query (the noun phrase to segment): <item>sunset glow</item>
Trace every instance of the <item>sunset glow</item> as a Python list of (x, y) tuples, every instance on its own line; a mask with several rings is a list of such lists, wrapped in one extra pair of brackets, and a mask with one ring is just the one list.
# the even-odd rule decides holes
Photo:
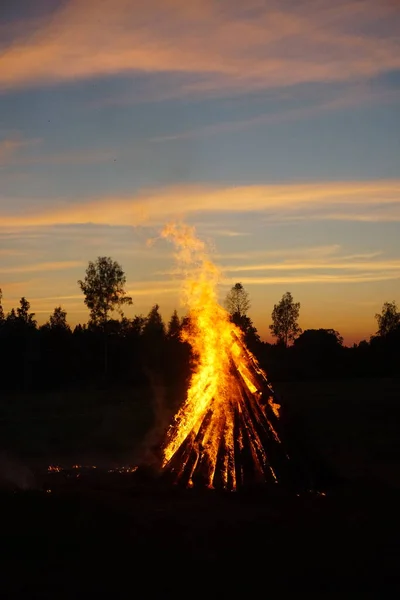
[(125, 315), (146, 314), (157, 302), (166, 321), (179, 305), (179, 283), (167, 239), (148, 246), (167, 222), (185, 220), (211, 248), (212, 259), (221, 268), (218, 302), (240, 280), (251, 297), (250, 315), (263, 340), (270, 340), (268, 329), (272, 307), (288, 289), (301, 304), (300, 321), (301, 328), (335, 328), (349, 345), (376, 332), (374, 316), (385, 301), (400, 298), (400, 154), (399, 150), (400, 50), (400, 7), (395, 1), (331, 2), (258, 1), (108, 0), (99, 3), (92, 0), (39, 0), (23, 10), (18, 3), (6, 2), (1, 16), (0, 97), (0, 284), (5, 312), (16, 306), (21, 296), (26, 296), (41, 325), (57, 305), (62, 305), (72, 326), (89, 318), (77, 283), (90, 260), (109, 255), (123, 265), (132, 302)]

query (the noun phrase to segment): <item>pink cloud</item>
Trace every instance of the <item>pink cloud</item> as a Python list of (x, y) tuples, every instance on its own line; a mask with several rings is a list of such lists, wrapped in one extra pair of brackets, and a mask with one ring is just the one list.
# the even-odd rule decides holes
[(372, 180), (368, 181), (342, 181), (216, 187), (203, 185), (179, 186), (140, 192), (136, 195), (123, 197), (101, 197), (73, 203), (59, 202), (51, 207), (39, 206), (21, 213), (3, 212), (0, 216), (0, 226), (5, 229), (91, 223), (115, 226), (159, 225), (170, 219), (179, 219), (194, 215), (221, 213), (265, 212), (269, 222), (268, 211), (272, 211), (278, 220), (293, 219), (337, 219), (378, 221), (387, 220), (398, 221), (400, 217), (400, 180)]
[(394, 3), (371, 0), (332, 2), (326, 1), (293, 3), (272, 1), (241, 4), (226, 0), (220, 2), (208, 0), (149, 0), (145, 2), (122, 0), (71, 0), (50, 19), (45, 20), (33, 29), (27, 29), (27, 37), (18, 36), (4, 48), (0, 63), (0, 84), (4, 89), (63, 81), (71, 81), (97, 76), (134, 72), (158, 73), (165, 72), (198, 74), (198, 93), (222, 88), (239, 89), (278, 87), (307, 82), (329, 82), (368, 78), (384, 71), (400, 68), (399, 12)]

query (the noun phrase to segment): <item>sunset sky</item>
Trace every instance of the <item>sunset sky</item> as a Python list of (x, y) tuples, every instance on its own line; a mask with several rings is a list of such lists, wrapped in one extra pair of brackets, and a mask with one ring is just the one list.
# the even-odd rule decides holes
[(77, 279), (83, 278), (88, 261), (105, 254), (120, 262), (127, 276), (127, 289), (134, 299), (126, 315), (146, 314), (157, 301), (166, 320), (179, 304), (179, 285), (171, 244), (158, 238), (149, 246), (167, 221), (181, 220), (194, 225), (223, 271), (220, 292), (222, 300), (234, 282), (241, 282), (252, 297), (250, 315), (264, 340), (269, 339), (268, 326), (273, 306), (287, 290), (301, 303), (300, 324), (304, 328), (331, 327), (340, 331), (348, 345), (376, 332), (375, 314), (385, 301), (400, 300), (400, 5), (398, 0), (47, 0), (2, 0), (0, 10), (0, 283), (5, 311), (16, 305), (22, 295), (27, 297), (41, 324), (60, 303), (67, 311), (70, 324), (88, 320)]

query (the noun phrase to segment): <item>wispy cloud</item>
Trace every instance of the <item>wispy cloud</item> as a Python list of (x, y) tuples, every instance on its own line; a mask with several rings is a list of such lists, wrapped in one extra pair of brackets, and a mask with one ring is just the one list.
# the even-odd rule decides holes
[[(330, 256), (340, 250), (341, 246), (338, 244), (332, 244), (328, 245), (304, 246), (289, 248), (279, 248), (271, 250), (247, 250), (244, 252), (230, 252), (220, 253), (216, 255), (216, 258), (221, 261), (232, 260), (243, 260), (245, 261), (258, 259), (281, 258), (279, 259), (288, 258), (294, 259), (303, 258), (320, 258)], [(376, 253), (373, 254), (375, 257)]]
[[(267, 276), (259, 277), (242, 277), (240, 282), (244, 285), (262, 285), (291, 284), (330, 283), (334, 284), (343, 283), (353, 284), (371, 282), (376, 282), (400, 279), (400, 268), (397, 272), (392, 271), (379, 273), (371, 273), (351, 274), (347, 275), (341, 274), (324, 274), (306, 275), (302, 276), (298, 275)], [(238, 279), (232, 278), (224, 278), (223, 283), (230, 286), (235, 284)]]
[(6, 274), (46, 272), (51, 271), (55, 271), (71, 269), (81, 266), (85, 264), (81, 261), (60, 261), (56, 262), (45, 262), (32, 264), (11, 266), (5, 267), (0, 265), (0, 274), (2, 275)]
[(394, 270), (400, 274), (400, 260), (394, 260), (367, 262), (353, 262), (344, 260), (339, 262), (326, 262), (328, 261), (310, 262), (285, 263), (253, 264), (224, 267), (224, 272), (229, 273), (236, 272), (259, 271), (282, 271), (315, 270), (356, 270), (390, 271)]
[(13, 258), (17, 256), (25, 256), (29, 253), (28, 252), (11, 248), (0, 248), (0, 257), (9, 257)]
[(13, 161), (18, 159), (21, 151), (36, 145), (40, 144), (42, 140), (38, 138), (29, 139), (25, 139), (22, 135), (17, 133), (13, 133), (12, 135), (9, 135), (0, 140), (0, 166), (8, 165)]
[(17, 36), (4, 47), (0, 63), (0, 83), (3, 89), (61, 81), (69, 81), (103, 75), (133, 72), (158, 73), (167, 72), (196, 73), (199, 77), (191, 86), (199, 94), (226, 87), (232, 90), (283, 86), (312, 81), (338, 81), (367, 78), (383, 71), (400, 68), (400, 44), (398, 35), (399, 15), (396, 3), (386, 2), (342, 0), (333, 4), (327, 0), (316, 3), (311, 0), (299, 3), (269, 1), (265, 3), (242, 4), (231, 0), (214, 1), (152, 0), (145, 2), (122, 0), (105, 0), (100, 4), (94, 0), (69, 0), (49, 19), (45, 19), (32, 30), (26, 30), (27, 36)]
[[(14, 151), (3, 157), (1, 161), (1, 147), (0, 149), (0, 164), (5, 167), (16, 166), (21, 167), (31, 165), (46, 165), (50, 166), (57, 165), (87, 165), (113, 161), (118, 153), (113, 150), (90, 149), (86, 150), (73, 150), (56, 153), (43, 153), (35, 152), (35, 154), (27, 155), (23, 153)], [(16, 146), (16, 149), (25, 148), (32, 141), (29, 141)]]
[[(312, 247), (240, 254), (226, 254), (218, 255), (221, 267), (221, 282), (225, 285), (231, 285), (239, 280), (243, 283), (255, 285), (290, 283), (353, 283), (371, 281), (381, 281), (393, 279), (400, 279), (400, 259), (394, 259), (382, 257), (382, 251), (359, 253), (345, 254), (337, 244), (330, 246), (318, 246)], [(181, 271), (175, 268), (157, 272), (158, 275), (178, 277), (182, 275)], [(254, 263), (250, 262), (256, 254), (270, 258), (268, 263)], [(240, 264), (226, 264), (226, 259), (232, 259), (232, 256), (247, 261)], [(260, 272), (257, 276), (247, 276), (249, 272)]]
[(370, 181), (301, 183), (297, 184), (255, 185), (229, 187), (193, 186), (173, 187), (140, 193), (131, 197), (111, 197), (94, 199), (79, 203), (59, 202), (50, 207), (38, 207), (18, 214), (7, 212), (0, 213), (0, 226), (4, 231), (16, 228), (88, 223), (114, 226), (157, 225), (168, 219), (184, 218), (192, 215), (224, 213), (264, 213), (265, 218), (277, 220), (306, 218), (325, 220), (337, 219), (383, 221), (396, 221), (400, 219), (400, 180), (374, 180)]
[[(238, 132), (265, 125), (271, 125), (310, 118), (322, 113), (366, 105), (370, 106), (388, 103), (398, 103), (400, 99), (400, 90), (388, 90), (382, 89), (373, 91), (365, 85), (349, 85), (345, 90), (334, 93), (334, 97), (315, 99), (311, 90), (307, 105), (293, 108), (282, 107), (278, 110), (265, 112), (248, 118), (242, 118), (204, 125), (200, 127), (189, 129), (151, 138), (151, 142), (158, 143), (189, 139), (202, 138), (220, 134)], [(332, 90), (329, 95), (332, 96)]]
[(226, 237), (230, 238), (239, 237), (249, 236), (251, 234), (248, 232), (244, 232), (236, 230), (228, 229), (222, 229), (216, 228), (218, 229), (209, 228), (207, 233), (211, 233), (213, 236), (220, 237)]
[(173, 283), (164, 284), (161, 280), (156, 287), (145, 287), (143, 288), (135, 286), (128, 290), (128, 294), (132, 294), (134, 297), (145, 296), (155, 298), (160, 295), (165, 296), (163, 295), (178, 294), (179, 290), (180, 290), (179, 286)]

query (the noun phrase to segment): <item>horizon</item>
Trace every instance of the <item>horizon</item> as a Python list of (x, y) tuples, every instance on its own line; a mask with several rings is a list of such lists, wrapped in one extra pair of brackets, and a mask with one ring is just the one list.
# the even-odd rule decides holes
[(155, 0), (145, 3), (123, 0), (105, 0), (100, 6), (93, 0), (40, 0), (28, 7), (16, 0), (6, 1), (0, 23), (3, 43), (0, 61), (0, 155), (0, 284), (6, 313), (25, 295), (40, 325), (46, 322), (56, 306), (62, 305), (72, 326), (89, 318), (76, 280), (83, 278), (88, 262), (108, 255), (120, 263), (127, 277), (126, 290), (133, 300), (125, 315), (147, 314), (156, 303), (166, 323), (175, 308), (182, 315), (172, 249), (158, 236), (165, 222), (185, 220), (210, 247), (213, 259), (223, 272), (220, 290), (221, 303), (234, 283), (241, 282), (251, 297), (249, 315), (263, 340), (272, 341), (268, 331), (272, 308), (288, 290), (301, 305), (299, 324), (304, 329), (332, 328), (341, 333), (347, 346), (369, 338), (377, 331), (375, 317), (386, 301), (398, 300), (400, 289), (400, 127), (400, 8), (392, 2), (342, 0), (338, 3), (284, 0), (263, 2)]

